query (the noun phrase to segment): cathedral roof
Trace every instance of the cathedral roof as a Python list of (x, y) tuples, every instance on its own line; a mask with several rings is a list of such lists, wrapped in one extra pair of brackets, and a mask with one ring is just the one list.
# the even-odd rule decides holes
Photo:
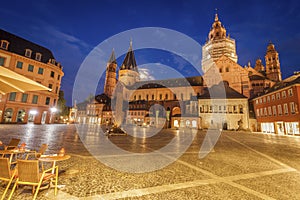
[(95, 96), (95, 100), (99, 103), (105, 103), (105, 104), (110, 102), (111, 100), (106, 94), (102, 93), (102, 94)]
[(132, 48), (132, 42), (130, 42), (130, 46), (128, 51), (123, 62), (121, 66), (121, 69), (119, 70), (132, 70), (138, 72), (136, 61), (134, 54), (134, 52)]
[(180, 78), (172, 79), (160, 80), (142, 81), (136, 83), (135, 85), (128, 87), (129, 89), (133, 88), (142, 89), (161, 88), (172, 87), (177, 87), (196, 86), (202, 86), (203, 84), (203, 78), (200, 76), (194, 76), (196, 77)]
[[(246, 98), (247, 100), (247, 97), (241, 94), (229, 86), (228, 82), (224, 81), (225, 82), (221, 82), (217, 85), (214, 85), (204, 92), (204, 94), (199, 96), (198, 99), (231, 99), (242, 98)], [(225, 90), (225, 94), (224, 92)], [(211, 97), (212, 96), (214, 97)]]
[(299, 72), (277, 83), (273, 86), (265, 91), (265, 94), (273, 92), (277, 90), (282, 89), (286, 87), (288, 87), (295, 84), (300, 84), (300, 74)]

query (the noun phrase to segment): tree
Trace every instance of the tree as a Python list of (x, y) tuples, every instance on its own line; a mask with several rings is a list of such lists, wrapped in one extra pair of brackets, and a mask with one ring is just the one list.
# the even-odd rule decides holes
[(66, 101), (64, 97), (64, 91), (60, 90), (59, 93), (59, 98), (57, 103), (58, 115), (60, 116), (67, 117), (69, 114), (69, 109), (66, 105)]

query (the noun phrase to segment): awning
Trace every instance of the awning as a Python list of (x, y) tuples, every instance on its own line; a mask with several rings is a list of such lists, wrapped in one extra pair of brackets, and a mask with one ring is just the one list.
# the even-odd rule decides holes
[(6, 68), (2, 66), (0, 66), (0, 94), (4, 94), (12, 92), (20, 92), (24, 93), (26, 91), (49, 90), (51, 91), (51, 89), (36, 82), (26, 77)]

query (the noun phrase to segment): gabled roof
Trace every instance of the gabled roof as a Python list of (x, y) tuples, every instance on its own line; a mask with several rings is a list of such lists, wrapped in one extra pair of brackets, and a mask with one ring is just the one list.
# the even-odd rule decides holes
[(8, 32), (1, 29), (0, 30), (0, 40), (5, 40), (9, 42), (8, 49), (8, 51), (19, 55), (21, 56), (25, 56), (25, 50), (28, 49), (32, 50), (31, 59), (35, 59), (36, 53), (38, 53), (42, 54), (41, 61), (41, 62), (46, 63), (48, 63), (49, 59), (55, 59), (51, 51), (48, 49), (39, 45), (22, 38)]
[(225, 82), (221, 82), (217, 85), (214, 85), (204, 92), (204, 94), (199, 96), (198, 99), (231, 99), (242, 98), (246, 98), (247, 100), (247, 97), (241, 94), (229, 86), (228, 82), (224, 81)]

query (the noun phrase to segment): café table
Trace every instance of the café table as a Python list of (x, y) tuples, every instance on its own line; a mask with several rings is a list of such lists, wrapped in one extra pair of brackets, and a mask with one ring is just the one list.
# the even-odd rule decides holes
[[(48, 162), (52, 163), (52, 174), (56, 173), (55, 172), (56, 163), (62, 161), (64, 161), (70, 159), (71, 156), (69, 155), (61, 155), (54, 154), (50, 155), (41, 155), (41, 158), (40, 156), (39, 161), (44, 162)], [(58, 189), (59, 188), (63, 187), (63, 185), (58, 185)], [(52, 184), (52, 181), (51, 182)]]

